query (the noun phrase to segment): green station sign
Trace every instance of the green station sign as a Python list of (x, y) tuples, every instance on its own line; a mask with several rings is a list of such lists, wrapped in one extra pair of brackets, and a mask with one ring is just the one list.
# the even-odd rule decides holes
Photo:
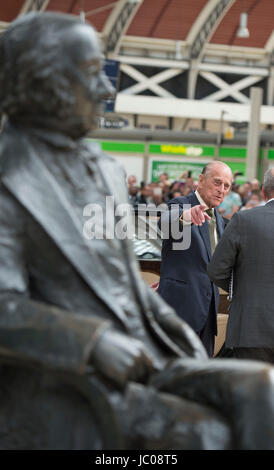
[(151, 165), (151, 182), (158, 182), (159, 176), (163, 173), (167, 173), (170, 180), (179, 180), (182, 176), (185, 171), (192, 171), (192, 177), (197, 180), (205, 164), (197, 163), (191, 163), (179, 161), (176, 162), (172, 161), (162, 161), (152, 160)]
[(192, 157), (215, 156), (215, 147), (213, 146), (185, 145), (187, 144), (149, 144), (149, 154), (171, 155), (190, 156)]

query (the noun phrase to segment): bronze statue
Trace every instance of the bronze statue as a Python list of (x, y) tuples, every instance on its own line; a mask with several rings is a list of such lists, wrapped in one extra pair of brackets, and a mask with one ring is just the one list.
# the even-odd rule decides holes
[(26, 15), (15, 21), (2, 36), (0, 46), (0, 102), (5, 121), (0, 140), (0, 338), (1, 391), (0, 410), (0, 449), (97, 449), (108, 448), (133, 449), (267, 449), (274, 448), (274, 369), (266, 364), (225, 360), (209, 360), (199, 338), (141, 279), (130, 240), (100, 238), (88, 240), (83, 236), (83, 208), (92, 202), (104, 208), (106, 196), (114, 196), (115, 206), (128, 201), (124, 173), (118, 164), (85, 139), (87, 132), (95, 125), (102, 101), (113, 92), (101, 68), (101, 53), (94, 29), (73, 16), (51, 13)]

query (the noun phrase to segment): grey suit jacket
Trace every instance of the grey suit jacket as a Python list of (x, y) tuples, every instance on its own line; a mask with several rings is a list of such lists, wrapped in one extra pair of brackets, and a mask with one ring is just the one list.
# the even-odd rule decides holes
[(274, 200), (264, 206), (236, 213), (226, 229), (216, 249), (213, 257), (208, 267), (208, 273), (211, 279), (219, 286), (227, 291), (232, 268), (234, 273), (233, 290), (233, 296), (229, 314), (226, 338), (226, 347), (258, 347), (274, 348), (274, 342), (274, 207)]

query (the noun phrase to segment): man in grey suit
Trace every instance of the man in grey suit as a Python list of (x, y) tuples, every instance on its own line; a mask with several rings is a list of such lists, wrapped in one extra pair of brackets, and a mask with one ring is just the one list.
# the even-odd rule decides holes
[(265, 174), (263, 188), (264, 196), (267, 202), (265, 206), (261, 206), (247, 211), (241, 211), (235, 214), (225, 231), (216, 249), (213, 257), (208, 267), (208, 274), (215, 284), (228, 291), (232, 270), (233, 272), (233, 295), (229, 313), (225, 346), (233, 349), (233, 355), (238, 358), (257, 359), (270, 362), (274, 362), (274, 247), (274, 168), (269, 168)]
[[(107, 238), (105, 216), (103, 226), (104, 237), (86, 239), (83, 235), (84, 218), (83, 209), (91, 204), (101, 208), (106, 217), (106, 197), (113, 197), (114, 209), (128, 201), (124, 172), (114, 159), (103, 154), (98, 146), (85, 140), (86, 133), (94, 127), (101, 103), (111, 92), (109, 83), (101, 69), (101, 53), (95, 30), (72, 16), (47, 13), (27, 15), (16, 20), (0, 38), (0, 105), (7, 118), (1, 135), (0, 154), (0, 449), (106, 449), (100, 430), (110, 430), (114, 439), (113, 422), (117, 423), (123, 449), (217, 449), (238, 448), (245, 449), (274, 448), (274, 387), (272, 381), (273, 368), (268, 365), (248, 362), (239, 367), (236, 361), (210, 361), (197, 336), (156, 293), (142, 281), (130, 240), (116, 236)], [(98, 384), (97, 393), (84, 394), (89, 383)], [(110, 423), (107, 411), (110, 407), (115, 418)], [(115, 211), (115, 222), (119, 223), (121, 218)], [(114, 449), (112, 440), (107, 448)], [(261, 410), (258, 422), (257, 406)]]

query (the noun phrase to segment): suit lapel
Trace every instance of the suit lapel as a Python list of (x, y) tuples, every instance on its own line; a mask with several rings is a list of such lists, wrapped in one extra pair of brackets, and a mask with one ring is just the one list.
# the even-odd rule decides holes
[(207, 222), (206, 222), (200, 227), (198, 227), (199, 231), (205, 245), (209, 260), (211, 257), (211, 248), (209, 231)]
[[(209, 260), (211, 257), (211, 251), (210, 238), (208, 226), (207, 222), (205, 222), (202, 226), (198, 226), (198, 229), (201, 237), (205, 246), (207, 252), (208, 258)], [(194, 192), (189, 195), (189, 198), (191, 206), (200, 205), (200, 203)]]
[[(28, 139), (24, 139), (20, 148), (20, 159), (14, 161), (14, 155), (7, 155), (3, 167), (2, 182), (43, 228), (100, 300), (108, 306), (125, 325), (126, 319), (123, 312), (103, 285), (104, 273), (97, 255), (86, 242), (83, 236), (81, 225), (74, 213), (73, 209), (67, 200), (62, 190), (30, 144)], [(96, 266), (96, 275), (94, 275), (94, 266)]]
[[(207, 222), (206, 222), (200, 227), (198, 227), (198, 229), (202, 238), (207, 251), (208, 257), (210, 261), (212, 255), (211, 251), (210, 236)], [(216, 225), (219, 238), (222, 236), (224, 230), (223, 227), (222, 218), (219, 213), (217, 209), (215, 207), (214, 212), (216, 219)], [(189, 196), (190, 204), (193, 206), (200, 204), (200, 203), (195, 194), (196, 193), (191, 193)]]

